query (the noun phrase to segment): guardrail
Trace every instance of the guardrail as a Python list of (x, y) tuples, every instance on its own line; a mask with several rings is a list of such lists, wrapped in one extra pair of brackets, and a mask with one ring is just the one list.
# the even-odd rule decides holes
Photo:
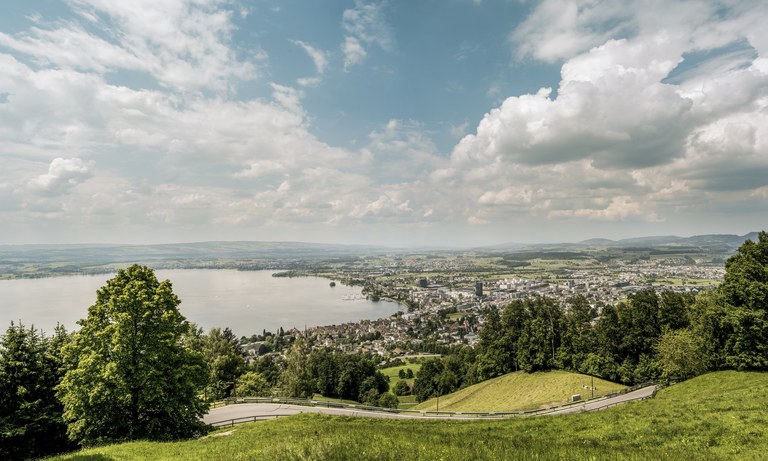
[(209, 425), (216, 428), (231, 427), (237, 424), (259, 421), (269, 419), (275, 419), (284, 415), (266, 414), (264, 415), (255, 415), (243, 417), (236, 418), (209, 423)]

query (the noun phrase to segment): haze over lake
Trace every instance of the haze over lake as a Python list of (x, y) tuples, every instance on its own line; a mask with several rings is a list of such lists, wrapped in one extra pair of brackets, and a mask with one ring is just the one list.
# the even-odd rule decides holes
[[(180, 310), (186, 318), (207, 330), (213, 327), (229, 327), (239, 336), (261, 333), (263, 329), (274, 331), (281, 326), (287, 330), (292, 327), (301, 328), (385, 317), (397, 311), (398, 305), (389, 301), (374, 302), (360, 298), (361, 288), (340, 285), (331, 288), (329, 279), (311, 277), (291, 278), (272, 277), (273, 271), (197, 270), (160, 270), (155, 272), (159, 280), (171, 279), (174, 292), (181, 300)], [(49, 278), (8, 280), (0, 281), (0, 315), (4, 329), (13, 321), (21, 320), (25, 325), (33, 325), (50, 333), (58, 321), (69, 330), (75, 329), (77, 320), (87, 316), (87, 308), (96, 301), (96, 292), (113, 274), (94, 276), (73, 276)]]

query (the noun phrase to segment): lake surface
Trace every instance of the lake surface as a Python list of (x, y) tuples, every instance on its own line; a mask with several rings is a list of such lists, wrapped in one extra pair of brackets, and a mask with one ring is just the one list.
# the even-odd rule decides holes
[[(285, 329), (337, 324), (346, 322), (381, 318), (391, 315), (399, 309), (399, 304), (384, 301), (374, 302), (361, 298), (361, 288), (340, 285), (331, 288), (329, 279), (310, 277), (292, 278), (272, 277), (272, 271), (194, 270), (157, 270), (156, 274), (159, 280), (170, 279), (174, 292), (181, 300), (180, 311), (189, 320), (208, 330), (213, 327), (230, 327), (237, 336), (250, 336), (263, 330), (274, 331), (281, 327)], [(33, 325), (50, 334), (58, 321), (69, 330), (75, 329), (77, 320), (87, 317), (87, 309), (96, 301), (96, 290), (103, 286), (114, 274), (93, 276), (74, 276), (0, 281), (0, 334), (4, 333), (11, 321), (21, 320), (26, 326)]]

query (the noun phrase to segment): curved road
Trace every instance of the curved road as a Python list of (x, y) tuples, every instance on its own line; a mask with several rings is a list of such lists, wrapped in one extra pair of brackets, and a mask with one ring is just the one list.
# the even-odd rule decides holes
[(650, 398), (659, 387), (655, 385), (644, 387), (628, 393), (609, 398), (586, 401), (581, 404), (572, 405), (564, 408), (538, 413), (544, 415), (554, 415), (583, 412), (586, 411), (595, 411), (604, 409), (613, 406), (635, 400), (640, 400)]
[(373, 411), (339, 408), (330, 408), (315, 406), (306, 406), (289, 404), (269, 403), (243, 403), (219, 407), (211, 410), (204, 417), (204, 422), (208, 424), (240, 418), (251, 420), (271, 419), (276, 417), (293, 415), (301, 413), (319, 413), (331, 415), (389, 418), (421, 418), (421, 415), (392, 413), (380, 411)]
[[(363, 417), (432, 419), (438, 418), (459, 419), (478, 419), (483, 417), (463, 415), (459, 413), (451, 413), (447, 412), (439, 414), (433, 412), (420, 414), (414, 413), (398, 413), (382, 411), (372, 411), (349, 408), (329, 408), (317, 406), (305, 406), (288, 404), (268, 403), (242, 403), (211, 409), (203, 418), (206, 424), (242, 419), (240, 422), (268, 419), (302, 413), (320, 413), (332, 415), (354, 416)], [(652, 385), (618, 396), (602, 399), (598, 399), (549, 411), (545, 410), (535, 415), (554, 415), (599, 410), (630, 401), (647, 398), (653, 395), (658, 386)]]

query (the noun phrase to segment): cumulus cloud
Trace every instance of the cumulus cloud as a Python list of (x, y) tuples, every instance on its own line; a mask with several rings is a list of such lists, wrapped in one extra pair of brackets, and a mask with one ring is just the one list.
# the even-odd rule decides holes
[(59, 194), (64, 193), (86, 180), (92, 175), (91, 168), (79, 158), (55, 158), (50, 164), (48, 168), (48, 172), (33, 179), (29, 182), (29, 186), (34, 190), (47, 194)]
[(553, 99), (551, 89), (542, 89), (536, 94), (509, 98), (498, 108), (487, 114), (477, 128), (477, 134), (465, 137), (456, 148), (455, 155), (469, 159), (502, 157), (525, 164), (543, 164), (590, 158), (604, 167), (647, 166), (668, 162), (681, 153), (682, 141), (691, 121), (685, 118), (693, 102), (677, 94), (676, 87), (660, 82), (679, 63), (679, 55), (658, 53), (657, 48), (674, 48), (665, 37), (642, 42), (611, 41), (565, 63), (557, 97)]
[[(328, 55), (308, 42), (293, 41), (311, 57), (316, 74), (290, 84), (260, 82), (261, 97), (237, 100), (230, 90), (244, 80), (258, 78), (263, 56), (257, 49), (237, 49), (230, 43), (234, 28), (229, 2), (223, 0), (112, 2), (104, 0), (71, 0), (79, 16), (71, 21), (46, 22), (42, 17), (27, 32), (0, 35), (0, 59), (0, 210), (5, 221), (55, 220), (82, 240), (83, 231), (125, 229), (127, 238), (178, 240), (192, 238), (288, 238), (308, 229), (333, 238), (351, 228), (368, 237), (377, 228), (421, 230), (431, 239), (434, 231), (482, 233), (486, 227), (509, 233), (523, 225), (562, 230), (551, 222), (590, 223), (598, 230), (617, 222), (653, 229), (654, 223), (690, 219), (693, 213), (721, 211), (733, 206), (766, 212), (768, 187), (768, 40), (757, 1), (721, 6), (714, 2), (673, 2), (655, 23), (640, 1), (604, 2), (543, 1), (532, 6), (534, 12), (509, 38), (518, 58), (560, 63), (561, 79), (555, 87), (505, 98), (482, 118), (450, 129), (454, 137), (463, 136), (450, 152), (440, 152), (423, 122), (391, 118), (345, 149), (318, 140), (304, 101), (304, 87), (318, 84), (328, 70)], [(394, 45), (382, 4), (358, 1), (342, 17), (344, 68), (362, 63), (376, 48), (391, 50)], [(114, 71), (139, 71), (156, 84), (134, 87), (112, 83)], [(184, 238), (186, 229), (202, 229)]]
[[(535, 7), (530, 17), (510, 36), (518, 56), (551, 62), (563, 59), (558, 89), (543, 88), (536, 93), (510, 97), (485, 115), (472, 134), (466, 136), (454, 147), (450, 163), (431, 174), (432, 181), (461, 187), (472, 200), (466, 204), (471, 224), (494, 223), (521, 212), (554, 220), (573, 220), (658, 222), (707, 209), (732, 207), (731, 191), (741, 191), (757, 198), (768, 182), (766, 114), (768, 107), (768, 73), (765, 67), (765, 33), (754, 17), (764, 17), (754, 2), (720, 9), (714, 2), (675, 2), (657, 22), (652, 21), (646, 2), (592, 2), (544, 1)], [(717, 15), (727, 18), (721, 22), (711, 20)]]

